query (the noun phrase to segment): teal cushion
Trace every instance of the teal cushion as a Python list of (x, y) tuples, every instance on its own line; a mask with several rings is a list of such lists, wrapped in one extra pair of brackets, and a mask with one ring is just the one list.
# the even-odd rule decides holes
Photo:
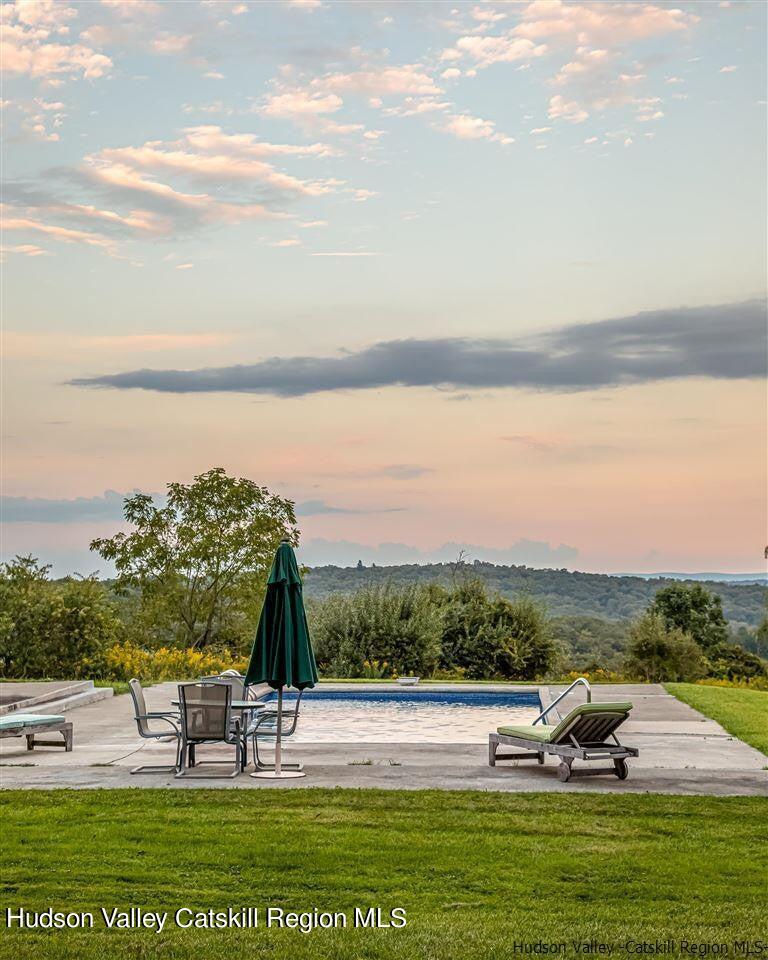
[(14, 714), (0, 717), (0, 729), (12, 729), (16, 727), (21, 727), (48, 724), (55, 722), (65, 722), (65, 717), (61, 715), (41, 715), (21, 713), (12, 713)]

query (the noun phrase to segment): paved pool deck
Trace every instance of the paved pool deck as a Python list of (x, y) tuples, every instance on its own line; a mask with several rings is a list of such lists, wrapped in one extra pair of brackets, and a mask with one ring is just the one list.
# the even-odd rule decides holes
[[(131, 698), (125, 695), (83, 706), (66, 714), (74, 725), (74, 750), (69, 754), (60, 749), (40, 747), (28, 753), (24, 738), (0, 740), (0, 789), (111, 788), (155, 788), (300, 789), (316, 787), (471, 790), (506, 792), (550, 791), (554, 792), (655, 793), (689, 795), (768, 795), (768, 757), (727, 733), (721, 726), (669, 695), (661, 685), (626, 684), (593, 686), (594, 701), (632, 700), (634, 707), (632, 718), (621, 729), (621, 741), (640, 749), (640, 757), (630, 761), (630, 778), (622, 782), (612, 776), (575, 778), (565, 785), (556, 778), (557, 759), (549, 756), (544, 766), (525, 761), (501, 763), (493, 768), (487, 765), (487, 743), (469, 744), (401, 743), (286, 743), (285, 760), (303, 760), (306, 778), (279, 782), (253, 779), (246, 773), (234, 779), (188, 778), (177, 780), (170, 774), (130, 775), (130, 769), (141, 764), (173, 764), (174, 745), (141, 740), (136, 733)], [(176, 692), (176, 684), (164, 683), (145, 690), (148, 710), (167, 709)], [(550, 702), (565, 687), (547, 684), (539, 688), (542, 702)], [(232, 757), (232, 748), (206, 747), (206, 756)], [(479, 690), (537, 689), (510, 685), (481, 685)], [(585, 700), (581, 689), (568, 696), (567, 709)], [(369, 685), (368, 689), (382, 690), (381, 685)]]

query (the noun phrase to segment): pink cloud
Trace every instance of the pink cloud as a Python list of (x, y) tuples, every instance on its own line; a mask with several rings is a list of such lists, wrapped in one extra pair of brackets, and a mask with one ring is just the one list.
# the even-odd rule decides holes
[(16, 230), (41, 233), (63, 242), (79, 243), (100, 248), (110, 252), (114, 250), (114, 243), (106, 237), (96, 233), (69, 228), (53, 224), (49, 224), (27, 217), (11, 217), (3, 218), (3, 229), (12, 231)]
[(312, 93), (306, 90), (298, 89), (273, 94), (267, 97), (265, 104), (261, 111), (263, 115), (276, 118), (316, 117), (320, 115), (337, 112), (343, 104), (342, 99), (334, 94)]
[(495, 122), (465, 114), (451, 116), (441, 125), (440, 129), (462, 140), (470, 140), (487, 139), (505, 144), (513, 144), (514, 138), (495, 132)]
[(577, 101), (568, 101), (560, 95), (555, 95), (550, 98), (549, 104), (548, 115), (550, 119), (563, 119), (573, 123), (579, 123), (584, 121), (588, 118), (589, 114)]
[(6, 74), (25, 74), (37, 79), (54, 80), (60, 74), (80, 74), (90, 80), (104, 76), (112, 66), (110, 58), (81, 43), (68, 44), (49, 41), (52, 35), (66, 36), (69, 32), (69, 23), (78, 16), (75, 8), (53, 0), (17, 0), (17, 3), (4, 3), (0, 8), (2, 31), (0, 38), (0, 57)]
[(696, 15), (677, 8), (644, 3), (621, 3), (597, 2), (567, 3), (562, 0), (535, 0), (523, 8), (520, 23), (511, 31), (517, 36), (532, 40), (573, 39), (580, 45), (600, 45), (613, 46), (685, 30), (700, 20)]
[(318, 78), (312, 81), (312, 85), (324, 90), (363, 93), (379, 97), (398, 95), (416, 95), (420, 96), (440, 94), (441, 90), (430, 76), (417, 64), (362, 70), (350, 73), (337, 73)]
[(459, 38), (452, 49), (443, 52), (440, 59), (445, 60), (460, 59), (465, 56), (472, 58), (481, 69), (498, 63), (513, 62), (539, 57), (547, 51), (546, 45), (536, 44), (529, 39), (516, 37), (507, 34), (500, 36), (464, 36)]

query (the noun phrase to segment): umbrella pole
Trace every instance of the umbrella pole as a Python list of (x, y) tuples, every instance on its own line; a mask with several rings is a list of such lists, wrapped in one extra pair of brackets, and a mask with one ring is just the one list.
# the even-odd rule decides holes
[(283, 689), (281, 686), (278, 690), (277, 725), (275, 748), (275, 773), (277, 777), (281, 777), (281, 744), (282, 722), (282, 697)]
[(287, 779), (300, 778), (305, 776), (300, 764), (289, 764), (287, 769), (283, 769), (282, 762), (282, 725), (283, 703), (283, 688), (279, 687), (277, 693), (277, 724), (275, 740), (275, 762), (273, 770), (258, 770), (250, 774), (251, 778), (264, 779)]

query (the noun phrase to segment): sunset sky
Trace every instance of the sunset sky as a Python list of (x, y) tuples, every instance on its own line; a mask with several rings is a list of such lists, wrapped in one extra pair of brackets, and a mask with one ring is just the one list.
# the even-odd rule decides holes
[(219, 464), (297, 502), (305, 563), (380, 563), (452, 559), (463, 546), (472, 558), (595, 571), (760, 571), (766, 528), (765, 292), (766, 288), (766, 5), (761, 2), (642, 3), (490, 2), (196, 2), (22, 0), (1, 4), (4, 86), (3, 295), (3, 558), (30, 552), (64, 572), (109, 572), (87, 542), (120, 529), (121, 497), (134, 489), (155, 493)]

